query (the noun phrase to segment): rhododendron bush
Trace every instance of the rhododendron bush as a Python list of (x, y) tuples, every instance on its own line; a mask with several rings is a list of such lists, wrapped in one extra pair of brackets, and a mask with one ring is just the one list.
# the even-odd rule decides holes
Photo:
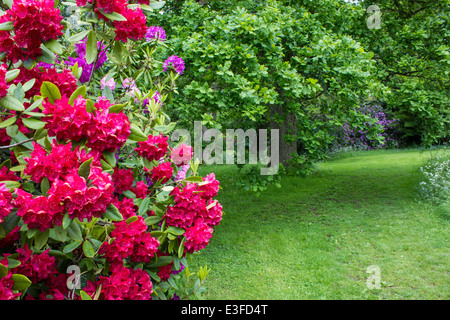
[[(173, 142), (167, 137), (175, 127), (165, 112), (165, 100), (176, 88), (176, 81), (185, 68), (183, 59), (169, 51), (164, 30), (154, 25), (161, 3), (149, 1), (101, 1), (79, 0), (56, 5), (52, 0), (5, 0), (0, 18), (0, 107), (0, 299), (91, 299), (120, 300), (178, 299), (201, 293), (208, 270), (205, 266), (196, 274), (189, 270), (188, 263), (194, 254), (206, 247), (222, 217), (222, 207), (215, 198), (219, 190), (219, 183), (213, 174), (203, 177), (197, 175), (198, 163), (193, 160), (192, 147), (180, 142)], [(66, 12), (76, 12), (81, 19), (74, 24)], [(156, 57), (166, 54), (161, 62)]]

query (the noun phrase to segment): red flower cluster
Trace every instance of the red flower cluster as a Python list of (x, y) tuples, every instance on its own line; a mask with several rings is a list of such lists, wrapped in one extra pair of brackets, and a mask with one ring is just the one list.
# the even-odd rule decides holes
[(0, 223), (2, 223), (5, 217), (7, 217), (10, 213), (13, 208), (12, 203), (12, 195), (9, 190), (4, 183), (0, 183)]
[[(39, 196), (35, 198), (21, 189), (15, 189), (18, 196), (13, 205), (18, 208), (17, 215), (23, 217), (23, 221), (31, 229), (38, 228), (43, 231), (54, 226), (61, 225), (64, 212), (68, 212), (70, 218), (78, 217), (81, 222), (85, 218), (89, 221), (94, 217), (99, 217), (112, 202), (113, 190), (111, 175), (102, 171), (98, 157), (77, 148), (71, 152), (71, 143), (64, 145), (58, 145), (55, 141), (52, 145), (52, 150), (49, 155), (41, 146), (34, 142), (34, 150), (31, 154), (31, 158), (23, 158), (29, 163), (23, 173), (30, 175), (32, 180), (40, 183), (45, 176), (52, 183), (47, 196)], [(81, 164), (90, 158), (94, 158), (88, 178), (90, 182), (88, 186), (85, 178), (79, 176), (78, 169)]]
[(131, 261), (148, 263), (156, 252), (159, 246), (159, 241), (151, 236), (147, 231), (147, 227), (142, 216), (138, 216), (137, 219), (129, 224), (125, 221), (115, 222), (115, 228), (111, 234), (111, 237), (115, 239), (108, 243), (107, 241), (103, 243), (98, 253), (102, 255), (104, 254), (106, 259), (111, 262), (117, 261), (120, 262), (126, 258), (130, 258)]
[(54, 104), (47, 102), (43, 104), (44, 109), (43, 113), (52, 116), (43, 119), (46, 123), (45, 128), (48, 129), (48, 134), (51, 136), (55, 136), (59, 140), (67, 140), (78, 141), (83, 138), (87, 138), (87, 131), (91, 123), (92, 118), (92, 114), (88, 113), (86, 109), (86, 101), (81, 95), (73, 102), (73, 106), (69, 104), (69, 100), (64, 95), (61, 100), (56, 100)]
[(101, 167), (91, 167), (90, 175), (87, 177), (90, 182), (88, 187), (86, 179), (79, 176), (78, 172), (74, 170), (63, 179), (66, 181), (56, 180), (49, 191), (49, 196), (54, 195), (64, 203), (64, 207), (71, 219), (77, 218), (81, 221), (86, 218), (89, 222), (94, 217), (100, 217), (105, 211), (108, 206), (112, 203), (113, 193), (113, 187), (110, 175), (102, 171)]
[(206, 247), (208, 244), (213, 232), (213, 228), (209, 226), (205, 223), (200, 220), (196, 220), (195, 224), (191, 227), (187, 229), (184, 235), (186, 237), (186, 241), (184, 242), (184, 246), (187, 251), (193, 253), (194, 251), (198, 251)]
[[(33, 284), (44, 283), (48, 290), (47, 292), (41, 292), (39, 298), (42, 299), (50, 299), (46, 296), (51, 295), (55, 299), (64, 299), (64, 294), (68, 293), (68, 289), (66, 283), (68, 275), (58, 273), (57, 269), (58, 264), (53, 256), (49, 256), (49, 249), (40, 254), (35, 254), (29, 249), (27, 243), (24, 247), (16, 250), (19, 255), (16, 259), (22, 264), (12, 269), (13, 274), (21, 274), (27, 277)], [(30, 294), (26, 299), (34, 299)], [(6, 258), (1, 262), (3, 263), (7, 262)]]
[(6, 96), (7, 92), (7, 90), (9, 87), (9, 86), (6, 81), (6, 78), (7, 66), (6, 64), (2, 64), (1, 66), (0, 64), (0, 99)]
[(58, 197), (50, 195), (49, 197), (39, 196), (35, 198), (30, 194), (20, 189), (16, 189), (17, 198), (13, 203), (14, 207), (18, 208), (17, 216), (22, 217), (23, 221), (29, 229), (38, 229), (41, 231), (51, 228), (55, 225), (61, 225), (64, 211), (64, 206), (60, 204), (60, 200)]
[(138, 269), (127, 268), (120, 263), (112, 263), (109, 270), (113, 273), (108, 277), (100, 276), (99, 280), (95, 282), (89, 280), (86, 287), (82, 288), (86, 293), (92, 297), (94, 297), (97, 289), (100, 285), (102, 286), (99, 298), (101, 300), (150, 300), (153, 290), (153, 285), (147, 272), (137, 268)]
[(20, 73), (12, 82), (14, 84), (22, 83), (23, 84), (32, 79), (35, 79), (35, 82), (32, 88), (25, 93), (25, 98), (31, 98), (36, 95), (40, 95), (40, 89), (44, 81), (50, 82), (57, 86), (62, 95), (70, 96), (77, 88), (77, 80), (73, 74), (71, 70), (65, 69), (61, 72), (59, 72), (54, 68), (48, 68), (36, 67), (29, 70), (23, 67), (19, 67)]
[(62, 35), (63, 26), (60, 21), (64, 18), (60, 14), (60, 10), (55, 7), (53, 0), (16, 0), (10, 9), (0, 18), (0, 22), (13, 21), (14, 33), (7, 31), (0, 31), (0, 51), (8, 52), (7, 59), (11, 60), (15, 63), (19, 60), (35, 59), (42, 54), (41, 44), (50, 40), (55, 39)]
[(204, 248), (208, 243), (213, 231), (213, 227), (219, 224), (222, 218), (222, 207), (217, 201), (214, 205), (212, 198), (218, 194), (219, 183), (215, 178), (213, 173), (203, 179), (204, 181), (198, 185), (196, 184), (187, 182), (186, 186), (182, 190), (178, 185), (171, 193), (174, 197), (174, 205), (169, 207), (164, 217), (167, 221), (167, 225), (183, 228), (186, 230), (185, 234), (186, 240), (184, 244), (186, 250), (189, 252), (197, 251)]
[(86, 146), (98, 152), (109, 151), (114, 151), (123, 146), (131, 132), (129, 119), (123, 112), (117, 113), (110, 113), (109, 109), (111, 105), (108, 100), (100, 99), (94, 106), (97, 110), (94, 115), (86, 111), (86, 100), (80, 96), (74, 102), (72, 107), (64, 95), (61, 99), (57, 100), (53, 103), (47, 102), (43, 104), (44, 108), (44, 114), (51, 115), (43, 120), (47, 122), (45, 128), (47, 128), (50, 136), (55, 136), (59, 139), (78, 141), (83, 138), (87, 139)]
[(112, 204), (117, 208), (125, 220), (133, 216), (136, 216), (136, 212), (139, 208), (134, 204), (133, 199), (125, 198), (125, 197), (120, 201), (117, 197), (113, 198)]
[(92, 148), (101, 152), (106, 151), (114, 151), (123, 146), (131, 132), (130, 128), (131, 128), (129, 119), (123, 112), (117, 113), (110, 113), (109, 108), (111, 105), (109, 101), (100, 99), (94, 106), (97, 110), (89, 128), (87, 131), (88, 140), (86, 144), (87, 147)]
[(24, 158), (27, 164), (23, 174), (30, 175), (33, 181), (40, 183), (45, 176), (51, 181), (53, 181), (61, 176), (67, 175), (75, 167), (79, 167), (79, 159), (77, 152), (71, 151), (71, 143), (64, 145), (60, 145), (53, 141), (51, 153), (47, 155), (47, 151), (41, 147), (37, 142), (33, 142), (34, 149), (31, 154), (31, 158)]
[(133, 174), (132, 170), (126, 169), (120, 169), (116, 167), (115, 166), (114, 171), (114, 172), (112, 177), (115, 188), (115, 192), (119, 194), (123, 193), (125, 191), (130, 190), (134, 181)]
[(1, 278), (0, 279), (0, 300), (14, 300), (21, 296), (22, 292), (14, 293), (13, 294), (12, 288), (14, 284), (14, 282), (12, 279), (12, 274), (9, 270), (7, 274), (7, 275)]
[(165, 183), (172, 177), (173, 173), (173, 169), (170, 162), (163, 162), (165, 163), (160, 163), (159, 165), (152, 168), (151, 173), (151, 180), (155, 183), (160, 180), (163, 185)]
[(115, 40), (120, 41), (127, 42), (128, 39), (140, 40), (145, 38), (147, 31), (146, 21), (146, 17), (143, 12), (141, 8), (137, 7), (135, 10), (129, 9), (120, 12), (128, 21), (114, 21), (113, 24), (116, 29), (116, 35)]
[[(116, 35), (115, 40), (120, 41), (127, 42), (128, 39), (140, 40), (144, 38), (147, 32), (146, 17), (141, 8), (131, 9), (128, 8), (128, 2), (125, 0), (98, 0), (94, 2), (96, 6), (95, 11), (98, 15), (99, 18), (109, 21), (109, 19), (102, 13), (118, 13), (125, 17), (127, 21), (113, 21), (113, 24), (116, 29)], [(76, 0), (77, 6), (84, 6), (87, 4), (88, 0)], [(89, 0), (91, 4), (95, 1)]]
[(154, 136), (150, 135), (146, 141), (140, 142), (138, 143), (139, 147), (134, 149), (137, 153), (137, 154), (145, 158), (149, 161), (158, 160), (164, 156), (168, 150), (168, 142), (167, 144), (168, 137), (164, 137), (161, 133), (159, 136)]

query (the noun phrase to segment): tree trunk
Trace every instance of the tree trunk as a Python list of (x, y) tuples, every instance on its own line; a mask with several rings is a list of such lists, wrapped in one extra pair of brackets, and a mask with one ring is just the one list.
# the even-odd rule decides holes
[(270, 105), (270, 116), (271, 114), (270, 125), (271, 129), (278, 129), (280, 138), (279, 145), (279, 158), (280, 162), (286, 167), (288, 166), (288, 160), (292, 158), (292, 156), (297, 154), (297, 141), (296, 134), (297, 136), (296, 118), (295, 114), (291, 112), (283, 110), (282, 106), (278, 105)]

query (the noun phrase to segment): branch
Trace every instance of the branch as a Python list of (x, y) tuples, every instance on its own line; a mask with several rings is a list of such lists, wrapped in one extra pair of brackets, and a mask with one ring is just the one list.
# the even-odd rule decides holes
[(7, 149), (21, 145), (34, 140), (35, 139), (32, 138), (19, 142), (18, 143), (6, 146), (0, 146), (0, 150), (3, 149)]

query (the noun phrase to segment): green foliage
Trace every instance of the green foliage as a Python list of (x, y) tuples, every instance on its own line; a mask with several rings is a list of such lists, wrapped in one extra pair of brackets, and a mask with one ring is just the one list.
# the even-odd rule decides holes
[(421, 180), (419, 184), (418, 190), (419, 199), (429, 201), (436, 204), (444, 204), (450, 202), (450, 154), (444, 149), (442, 154), (433, 155), (420, 169), (421, 175)]

